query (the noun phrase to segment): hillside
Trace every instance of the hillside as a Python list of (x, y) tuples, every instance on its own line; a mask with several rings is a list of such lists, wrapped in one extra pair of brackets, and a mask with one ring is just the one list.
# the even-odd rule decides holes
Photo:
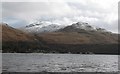
[(22, 30), (20, 30), (13, 28), (6, 24), (2, 24), (2, 40), (3, 42), (10, 41), (34, 41), (34, 36), (21, 31)]
[(104, 33), (100, 33), (86, 32), (82, 33), (78, 32), (55, 32), (51, 33), (48, 33), (41, 35), (38, 36), (40, 37), (46, 42), (50, 44), (117, 44), (118, 43), (118, 39), (116, 34), (110, 34)]
[(75, 23), (69, 26), (67, 26), (64, 28), (57, 30), (59, 31), (53, 32), (52, 32), (44, 34), (40, 35), (42, 34), (39, 35), (42, 39), (48, 43), (59, 44), (117, 44), (118, 42), (118, 35), (107, 31), (105, 29), (99, 28), (94, 28), (87, 23), (80, 22), (76, 22), (78, 23)]
[(2, 48), (3, 52), (27, 52), (29, 48), (29, 51), (31, 47), (32, 48), (41, 47), (39, 46), (40, 42), (41, 41), (37, 40), (35, 36), (24, 32), (20, 30), (16, 29), (12, 27), (7, 24), (0, 24), (2, 27)]
[(87, 24), (82, 24), (75, 23), (71, 25), (63, 28), (61, 28), (56, 31), (49, 32), (43, 33), (27, 33), (17, 29), (13, 28), (6, 24), (3, 24), (2, 27), (2, 39), (3, 43), (2, 48), (3, 46), (3, 52), (34, 52), (53, 53), (69, 53), (67, 52), (74, 53), (88, 53), (90, 52), (98, 54), (118, 54), (118, 34), (114, 34), (103, 29), (102, 28), (96, 29), (93, 28)]

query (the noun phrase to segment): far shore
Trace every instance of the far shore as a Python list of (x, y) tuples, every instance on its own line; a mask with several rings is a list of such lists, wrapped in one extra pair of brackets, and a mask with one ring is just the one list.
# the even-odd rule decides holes
[(4, 72), (1, 74), (120, 74), (117, 72)]

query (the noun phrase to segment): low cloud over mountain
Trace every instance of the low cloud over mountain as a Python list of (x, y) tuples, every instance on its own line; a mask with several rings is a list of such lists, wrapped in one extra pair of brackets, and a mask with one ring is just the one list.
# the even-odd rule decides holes
[(48, 21), (54, 23), (65, 25), (67, 25), (71, 24), (75, 22), (83, 21), (84, 22), (88, 22), (93, 25), (96, 26), (101, 27), (113, 32), (118, 32), (118, 23), (117, 25), (118, 17), (118, 11), (117, 3), (118, 5), (118, 0), (102, 0), (98, 1), (94, 0), (80, 0), (70, 1), (64, 0), (56, 1), (52, 1), (44, 0), (46, 1), (36, 2), (4, 2), (2, 3), (2, 7), (3, 11), (2, 12), (3, 17), (3, 22), (9, 23), (11, 25), (15, 27), (19, 27), (24, 26), (33, 22), (36, 20)]

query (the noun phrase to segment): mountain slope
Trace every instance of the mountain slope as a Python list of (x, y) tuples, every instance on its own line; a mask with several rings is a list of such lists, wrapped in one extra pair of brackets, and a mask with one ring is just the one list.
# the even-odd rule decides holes
[(83, 52), (81, 53), (90, 52), (98, 54), (118, 54), (118, 34), (114, 34), (104, 30), (105, 29), (98, 29), (98, 30), (89, 26), (89, 28), (86, 28), (86, 25), (85, 25), (81, 27), (80, 25), (74, 26), (77, 24), (73, 25), (67, 26), (56, 31), (43, 33), (41, 35), (41, 32), (35, 33), (27, 33), (17, 29), (11, 27), (6, 24), (3, 24), (2, 27), (2, 46), (3, 52), (21, 52), (19, 53), (26, 52), (36, 52), (49, 53), (53, 52), (60, 53), (69, 53), (67, 52), (74, 53), (78, 53)]
[(20, 52), (20, 53), (24, 52), (37, 51), (33, 49), (36, 49), (41, 47), (40, 44), (41, 46), (41, 41), (40, 41), (33, 35), (29, 34), (17, 29), (13, 28), (6, 24), (1, 24), (2, 28), (2, 48), (3, 52)]
[(5, 41), (34, 41), (34, 36), (21, 31), (21, 30), (16, 29), (11, 27), (6, 24), (2, 24), (2, 40)]
[(106, 29), (98, 28), (94, 28), (87, 23), (80, 22), (76, 22), (78, 23), (75, 23), (71, 25), (64, 28), (58, 30), (58, 31), (50, 33), (46, 33), (46, 34), (39, 35), (42, 39), (48, 43), (57, 44), (117, 44), (118, 42), (118, 35), (116, 34), (114, 34), (105, 30)]
[(86, 32), (82, 33), (74, 32), (55, 32), (53, 33), (48, 33), (40, 35), (38, 36), (40, 37), (46, 42), (50, 44), (113, 44), (113, 43), (117, 44), (118, 42), (117, 34), (115, 37), (113, 34), (106, 34), (98, 33)]

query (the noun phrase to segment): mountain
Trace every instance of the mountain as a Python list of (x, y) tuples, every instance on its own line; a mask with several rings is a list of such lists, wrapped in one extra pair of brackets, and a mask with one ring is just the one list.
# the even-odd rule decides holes
[(1, 25), (2, 25), (2, 41), (5, 41), (3, 42), (8, 41), (34, 41), (34, 36), (26, 33), (22, 31), (9, 26), (10, 25), (4, 23), (2, 24), (0, 24)]
[[(50, 29), (50, 31), (47, 30), (46, 32), (42, 30), (41, 32), (41, 29), (45, 29), (47, 26), (48, 30), (51, 26), (52, 25), (47, 24), (43, 28), (43, 24), (33, 24), (25, 27), (30, 29), (27, 29), (29, 32), (24, 32), (22, 31), (9, 26), (8, 24), (2, 24), (2, 46), (3, 52), (36, 52), (49, 53), (53, 52), (58, 53), (69, 53), (67, 52), (74, 53), (78, 53), (83, 52), (81, 53), (90, 52), (98, 54), (118, 54), (118, 45), (119, 41), (118, 38), (119, 34), (115, 34), (107, 31), (105, 29), (99, 28), (95, 28), (91, 26), (87, 23), (81, 22), (76, 22), (78, 23), (74, 23), (71, 25), (54, 30)], [(57, 28), (55, 27), (52, 26), (53, 29)], [(31, 28), (32, 28), (35, 32), (32, 31)], [(40, 29), (35, 28), (37, 27), (40, 28)], [(40, 30), (39, 31), (35, 31), (36, 30)], [(30, 33), (31, 31), (33, 32), (31, 33)]]
[(94, 31), (99, 32), (110, 33), (110, 32), (102, 28), (97, 28), (93, 27), (87, 23), (85, 22), (76, 22), (78, 23), (74, 23), (71, 25), (59, 30), (59, 31), (70, 32), (76, 32), (89, 31), (96, 32)]
[(34, 33), (43, 33), (56, 31), (64, 27), (63, 25), (54, 24), (49, 22), (41, 21), (40, 22), (36, 22), (26, 26), (25, 28), (24, 26), (23, 30), (27, 31), (25, 32)]
[(34, 35), (30, 34), (27, 33), (20, 30), (14, 28), (8, 25), (8, 24), (3, 23), (1, 24), (0, 25), (1, 27), (2, 25), (2, 48), (3, 52), (22, 52), (20, 53), (30, 51), (31, 47), (32, 49), (39, 48), (40, 48), (41, 43), (42, 42), (38, 40)]
[(50, 33), (43, 34), (41, 35), (42, 34), (38, 35), (48, 43), (59, 44), (107, 44), (118, 43), (118, 35), (116, 34), (114, 34), (105, 30), (106, 29), (98, 28), (94, 28), (87, 23), (82, 22), (79, 22), (75, 23), (71, 25), (64, 28), (58, 30), (58, 31)]

